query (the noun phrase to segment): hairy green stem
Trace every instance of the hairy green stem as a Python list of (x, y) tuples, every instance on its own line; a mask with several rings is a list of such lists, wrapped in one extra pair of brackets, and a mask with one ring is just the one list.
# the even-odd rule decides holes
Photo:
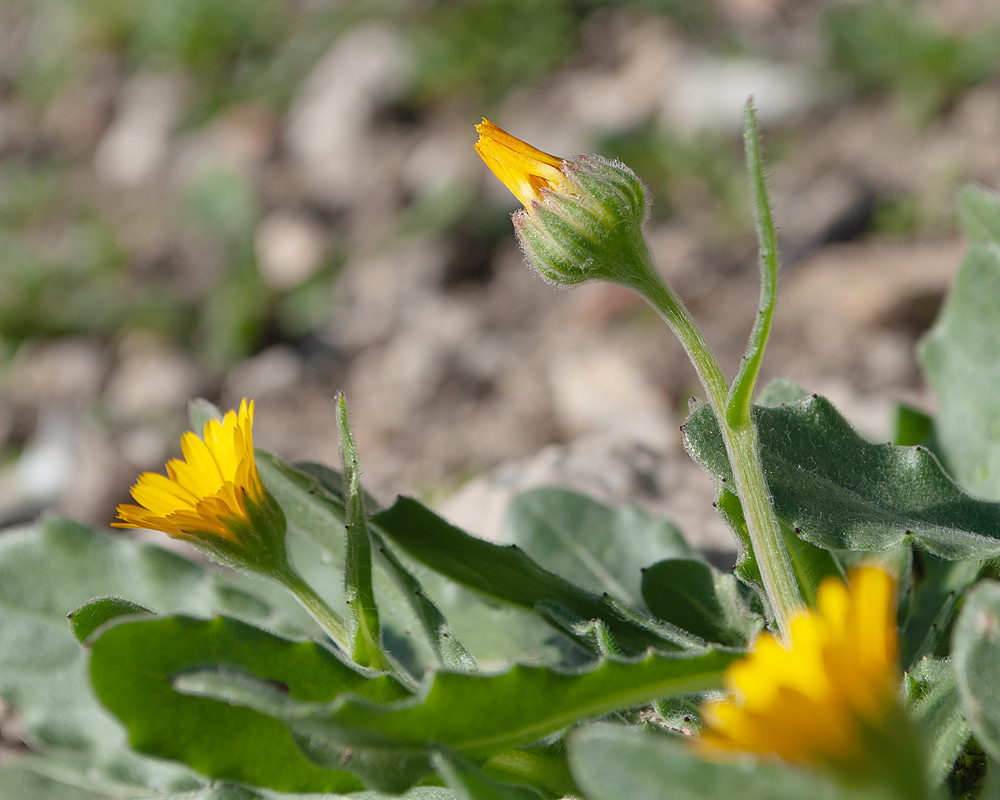
[(770, 601), (779, 632), (784, 639), (788, 640), (790, 620), (804, 604), (773, 508), (760, 459), (757, 431), (751, 418), (739, 425), (731, 425), (727, 415), (729, 386), (715, 357), (693, 319), (681, 301), (663, 281), (647, 250), (645, 270), (635, 270), (638, 275), (627, 285), (653, 306), (677, 336), (688, 355), (706, 392), (721, 432), (736, 483), (735, 492), (740, 499), (752, 547), (759, 564), (765, 591)]
[(281, 576), (280, 580), (294, 595), (299, 602), (341, 650), (350, 657), (352, 648), (348, 632), (341, 618), (315, 591), (294, 569), (289, 569), (287, 574)]

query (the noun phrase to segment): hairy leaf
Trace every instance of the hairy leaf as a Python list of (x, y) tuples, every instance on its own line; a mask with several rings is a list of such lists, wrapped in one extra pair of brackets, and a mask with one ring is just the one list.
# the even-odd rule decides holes
[(736, 646), (746, 645), (764, 626), (763, 618), (751, 610), (747, 591), (731, 573), (722, 573), (699, 559), (676, 558), (658, 562), (643, 572), (642, 593), (651, 614), (707, 641)]
[(920, 346), (919, 353), (924, 372), (938, 399), (939, 410), (935, 420), (936, 439), (944, 462), (956, 479), (972, 493), (985, 498), (1000, 499), (1000, 404), (996, 401), (1000, 393), (1000, 298), (1000, 244), (994, 241), (983, 241), (973, 245), (964, 260), (939, 318)]
[(636, 506), (615, 509), (572, 491), (556, 488), (539, 488), (520, 493), (512, 502), (507, 511), (504, 523), (504, 541), (521, 546), (531, 558), (546, 569), (591, 592), (608, 594), (635, 607), (641, 607), (641, 569), (661, 559), (691, 556), (692, 551), (677, 527), (668, 521), (651, 517)]
[(351, 791), (362, 787), (355, 778), (340, 770), (319, 768), (304, 758), (284, 725), (256, 712), (207, 699), (180, 695), (173, 690), (171, 679), (187, 670), (241, 668), (303, 701), (329, 701), (347, 691), (381, 702), (397, 699), (406, 694), (392, 678), (365, 675), (338, 659), (333, 652), (312, 641), (294, 642), (224, 616), (207, 621), (177, 616), (162, 619), (127, 621), (104, 630), (91, 644), (91, 678), (98, 697), (128, 727), (131, 744), (141, 752), (186, 763), (204, 775), (287, 791)]
[(625, 617), (609, 598), (597, 596), (542, 568), (517, 545), (502, 546), (472, 537), (412, 499), (401, 496), (393, 506), (372, 518), (372, 522), (393, 542), (411, 556), (449, 578), (485, 594), (532, 611), (541, 604), (557, 604), (583, 620), (601, 619), (622, 647), (638, 653), (651, 646), (675, 649), (678, 645), (676, 641), (659, 635), (647, 626)]
[(953, 657), (956, 685), (964, 706), (972, 731), (982, 749), (996, 761), (1000, 761), (1000, 683), (997, 679), (997, 666), (1000, 662), (1000, 582), (984, 581), (969, 591), (956, 623), (953, 640)]
[(670, 736), (606, 725), (594, 725), (579, 729), (569, 738), (569, 755), (574, 777), (589, 800), (661, 800), (666, 797), (688, 800), (829, 800), (860, 800), (864, 795), (841, 789), (818, 773), (747, 759), (736, 761), (703, 761), (698, 758), (688, 743)]
[[(756, 407), (755, 416), (759, 430), (764, 471), (778, 517), (810, 543), (832, 550), (886, 551), (907, 542), (947, 559), (984, 559), (1000, 554), (1000, 505), (970, 497), (946, 475), (936, 458), (925, 448), (873, 444), (862, 438), (824, 397), (815, 396), (803, 401), (774, 408)], [(732, 485), (733, 478), (719, 430), (709, 407), (700, 407), (685, 424), (686, 443), (693, 456), (719, 480)]]
[(439, 742), (471, 759), (483, 759), (557, 732), (580, 720), (663, 697), (721, 687), (722, 672), (741, 654), (734, 651), (707, 650), (697, 655), (670, 657), (652, 652), (636, 660), (607, 660), (583, 672), (559, 672), (546, 667), (516, 665), (503, 674), (489, 676), (442, 672), (434, 676), (421, 696), (386, 706), (346, 695), (331, 704), (304, 703), (242, 676), (206, 672), (177, 679), (178, 689), (202, 697), (212, 697), (260, 711), (286, 723), (311, 759), (322, 766), (340, 765), (364, 777), (366, 783), (386, 791), (401, 791), (431, 771), (426, 745)]

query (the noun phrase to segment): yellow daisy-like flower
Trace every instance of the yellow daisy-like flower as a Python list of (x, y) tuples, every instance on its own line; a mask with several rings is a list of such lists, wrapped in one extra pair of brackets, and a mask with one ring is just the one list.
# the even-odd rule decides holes
[(863, 761), (871, 733), (885, 727), (890, 718), (896, 719), (899, 674), (897, 664), (896, 581), (880, 567), (866, 566), (851, 571), (848, 585), (828, 577), (819, 587), (816, 611), (805, 610), (790, 623), (790, 639), (785, 646), (767, 632), (758, 637), (749, 656), (728, 668), (724, 682), (731, 696), (704, 707), (705, 730), (702, 741), (708, 750), (727, 749), (772, 756), (793, 764), (849, 767)]
[(112, 525), (122, 528), (144, 528), (162, 531), (172, 536), (198, 538), (198, 534), (210, 534), (237, 543), (237, 529), (251, 524), (248, 502), (260, 505), (264, 496), (264, 489), (254, 459), (252, 428), (254, 403), (243, 399), (238, 412), (230, 410), (221, 421), (211, 420), (205, 425), (203, 439), (192, 432), (184, 433), (181, 442), (183, 459), (172, 459), (166, 463), (166, 476), (148, 471), (141, 475), (130, 492), (139, 505), (123, 504), (116, 509), (120, 520)]
[(476, 128), (480, 136), (475, 148), (490, 169), (510, 190), (530, 212), (534, 202), (541, 202), (543, 190), (572, 191), (573, 185), (563, 171), (565, 160), (546, 153), (509, 134), (484, 118)]

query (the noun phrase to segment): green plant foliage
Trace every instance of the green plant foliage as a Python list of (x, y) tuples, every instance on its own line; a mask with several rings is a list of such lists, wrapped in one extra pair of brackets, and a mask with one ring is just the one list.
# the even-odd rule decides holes
[(924, 445), (937, 454), (934, 437), (934, 421), (929, 415), (907, 404), (898, 403), (893, 406), (892, 432), (892, 443), (901, 446), (907, 446)]
[(581, 672), (558, 672), (549, 668), (517, 665), (500, 675), (477, 675), (443, 672), (434, 675), (419, 697), (385, 706), (348, 695), (328, 704), (303, 703), (246, 677), (214, 672), (194, 674), (178, 680), (178, 690), (255, 709), (285, 722), (313, 761), (323, 766), (344, 768), (364, 777), (366, 784), (387, 791), (403, 791), (431, 770), (425, 743), (439, 742), (471, 759), (484, 759), (557, 732), (580, 719), (597, 716), (618, 708), (647, 703), (655, 698), (719, 688), (723, 670), (739, 656), (737, 651), (707, 650), (681, 655), (662, 655), (652, 651), (637, 660), (606, 660)]
[(504, 522), (504, 541), (518, 545), (538, 564), (574, 584), (595, 593), (606, 593), (633, 607), (642, 607), (640, 582), (642, 569), (657, 560), (691, 555), (692, 551), (675, 525), (665, 520), (653, 518), (637, 507), (630, 506), (614, 509), (574, 492), (552, 488), (538, 488), (519, 494), (508, 507)]
[(436, 772), (455, 793), (457, 800), (543, 800), (543, 795), (538, 791), (528, 786), (510, 784), (495, 780), (483, 774), (473, 763), (459, 755), (440, 747), (431, 753), (431, 762)]
[(150, 610), (130, 601), (115, 597), (108, 597), (94, 600), (70, 613), (68, 617), (73, 634), (79, 642), (83, 643), (101, 626), (113, 620), (126, 616), (147, 616), (153, 613)]
[(337, 416), (341, 456), (347, 493), (345, 524), (347, 535), (345, 559), (345, 604), (351, 612), (349, 621), (353, 636), (353, 661), (367, 667), (385, 668), (385, 657), (382, 649), (378, 610), (372, 582), (372, 543), (367, 526), (360, 487), (356, 446), (349, 426), (345, 399), (341, 394), (337, 401)]
[(502, 546), (472, 537), (447, 522), (414, 500), (402, 497), (389, 509), (374, 516), (371, 521), (393, 542), (414, 558), (457, 582), (500, 600), (531, 610), (544, 603), (556, 604), (581, 620), (600, 619), (622, 647), (633, 652), (639, 652), (650, 646), (677, 648), (679, 644), (654, 629), (626, 616), (608, 597), (594, 595), (539, 566), (517, 545)]
[(343, 770), (318, 768), (304, 758), (284, 725), (248, 709), (229, 706), (206, 698), (186, 697), (175, 693), (170, 682), (178, 674), (214, 663), (217, 669), (244, 669), (265, 681), (278, 682), (289, 695), (304, 701), (328, 701), (347, 691), (380, 702), (398, 699), (407, 693), (394, 679), (364, 674), (340, 661), (331, 651), (311, 641), (293, 642), (226, 617), (205, 621), (182, 617), (126, 622), (107, 629), (91, 643), (90, 676), (99, 699), (128, 726), (132, 746), (141, 752), (181, 761), (210, 777), (236, 780), (285, 791), (352, 791), (363, 787)]
[(643, 597), (650, 612), (659, 618), (708, 641), (733, 646), (745, 646), (763, 627), (764, 619), (750, 608), (755, 597), (732, 574), (720, 572), (705, 562), (692, 558), (677, 558), (659, 562), (643, 571), (642, 584)]
[(965, 709), (956, 690), (954, 671), (949, 661), (924, 657), (904, 676), (904, 687), (913, 716), (924, 725), (924, 730), (931, 734), (929, 745), (929, 770), (935, 781), (940, 784), (946, 779), (970, 734), (969, 724), (965, 714)]
[(961, 599), (983, 571), (983, 563), (978, 561), (946, 561), (927, 553), (914, 551), (913, 585), (902, 601), (904, 613), (900, 630), (900, 659), (904, 666), (912, 665), (923, 656), (935, 654), (950, 631), (950, 623)]
[(157, 791), (195, 787), (199, 781), (184, 768), (139, 757), (124, 746), (119, 725), (99, 705), (89, 685), (85, 653), (76, 643), (66, 617), (72, 610), (95, 596), (110, 592), (133, 598), (149, 609), (205, 614), (228, 613), (267, 623), (271, 611), (254, 597), (231, 589), (199, 565), (161, 549), (112, 536), (66, 520), (50, 519), (35, 527), (5, 533), (0, 542), (0, 693), (23, 718), (27, 742), (40, 753), (59, 751), (62, 765), (47, 765), (47, 769), (58, 769), (61, 779), (79, 782), (116, 797), (121, 786)]
[(985, 580), (969, 591), (963, 608), (956, 623), (953, 643), (955, 682), (976, 741), (993, 760), (1000, 761), (1000, 684), (996, 681), (997, 665), (1000, 661), (1000, 582)]
[[(980, 559), (1000, 554), (1000, 505), (969, 497), (946, 475), (936, 458), (925, 448), (873, 444), (863, 439), (824, 397), (814, 396), (806, 400), (776, 408), (757, 407), (755, 417), (759, 429), (764, 470), (779, 518), (798, 530), (804, 540), (831, 550), (884, 551), (908, 542), (941, 557), (951, 559)], [(693, 457), (720, 481), (732, 483), (732, 475), (714, 416), (706, 406), (693, 412), (685, 425), (686, 444)]]
[(770, 202), (767, 191), (759, 129), (752, 100), (746, 104), (744, 128), (745, 153), (758, 242), (761, 283), (758, 310), (738, 374), (730, 387), (726, 411), (727, 420), (733, 427), (751, 424), (752, 403), (767, 341), (770, 333), (776, 298), (779, 267), (776, 234)]
[(0, 767), (0, 794), (7, 798), (44, 798), (44, 800), (96, 800), (95, 795), (84, 789), (59, 782), (19, 765)]
[[(937, 397), (940, 409), (935, 421), (935, 433), (943, 460), (956, 479), (972, 493), (986, 498), (1000, 499), (1000, 407), (994, 400), (1000, 393), (1000, 306), (994, 301), (1000, 294), (1000, 241), (982, 238), (973, 244), (963, 262), (938, 321), (920, 345), (919, 353), (924, 372)], [(992, 234), (990, 211), (1000, 215), (1000, 206), (980, 193), (963, 195), (963, 217), (970, 229), (970, 239)]]
[(865, 795), (841, 789), (818, 774), (745, 759), (732, 763), (707, 761), (699, 759), (688, 743), (674, 737), (607, 725), (595, 725), (580, 729), (569, 738), (569, 756), (573, 775), (589, 800), (662, 800), (665, 787), (671, 787), (671, 796), (688, 800), (803, 800), (858, 800)]
[[(477, 660), (502, 664), (512, 657), (533, 661), (558, 661), (563, 657), (549, 628), (531, 615), (491, 606), (401, 553), (393, 550), (374, 527), (368, 526), (376, 544), (374, 567), (375, 595), (382, 617), (383, 632), (389, 637), (385, 645), (416, 673), (433, 664), (472, 670)], [(341, 474), (320, 465), (305, 463), (292, 468), (269, 454), (257, 450), (257, 464), (266, 485), (283, 506), (293, 538), (292, 548), (294, 559), (301, 572), (335, 607), (344, 581), (340, 565), (344, 563), (346, 535)], [(364, 494), (365, 508), (377, 508), (376, 502)]]
[(993, 191), (974, 185), (968, 185), (959, 192), (959, 216), (964, 233), (972, 244), (993, 242), (1000, 245), (1000, 197)]

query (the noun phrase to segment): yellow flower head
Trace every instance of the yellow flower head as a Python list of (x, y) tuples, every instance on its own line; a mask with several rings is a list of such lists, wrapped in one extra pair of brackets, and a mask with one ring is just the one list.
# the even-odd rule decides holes
[(476, 128), (480, 136), (475, 148), (486, 164), (501, 182), (505, 184), (529, 212), (534, 202), (541, 202), (543, 190), (570, 191), (574, 185), (563, 172), (564, 160), (546, 153), (512, 136), (484, 118)]
[(834, 578), (825, 579), (819, 587), (816, 611), (805, 610), (790, 623), (790, 640), (785, 647), (769, 633), (760, 634), (747, 658), (729, 667), (725, 680), (730, 697), (707, 705), (704, 709), (705, 732), (702, 740), (709, 750), (724, 749), (774, 756), (787, 762), (803, 765), (850, 765), (862, 757), (864, 734), (892, 716), (899, 682), (897, 664), (896, 581), (879, 567), (867, 566), (851, 571), (848, 586)]
[(192, 432), (184, 433), (181, 442), (183, 459), (172, 459), (166, 463), (167, 476), (149, 472), (142, 474), (130, 492), (139, 505), (121, 504), (117, 509), (120, 520), (112, 525), (123, 528), (146, 528), (162, 531), (172, 536), (197, 538), (198, 534), (209, 534), (236, 542), (238, 528), (251, 524), (247, 501), (260, 505), (265, 493), (255, 462), (252, 436), (253, 402), (243, 399), (238, 412), (230, 410), (221, 421), (211, 420), (205, 424), (203, 439)]

